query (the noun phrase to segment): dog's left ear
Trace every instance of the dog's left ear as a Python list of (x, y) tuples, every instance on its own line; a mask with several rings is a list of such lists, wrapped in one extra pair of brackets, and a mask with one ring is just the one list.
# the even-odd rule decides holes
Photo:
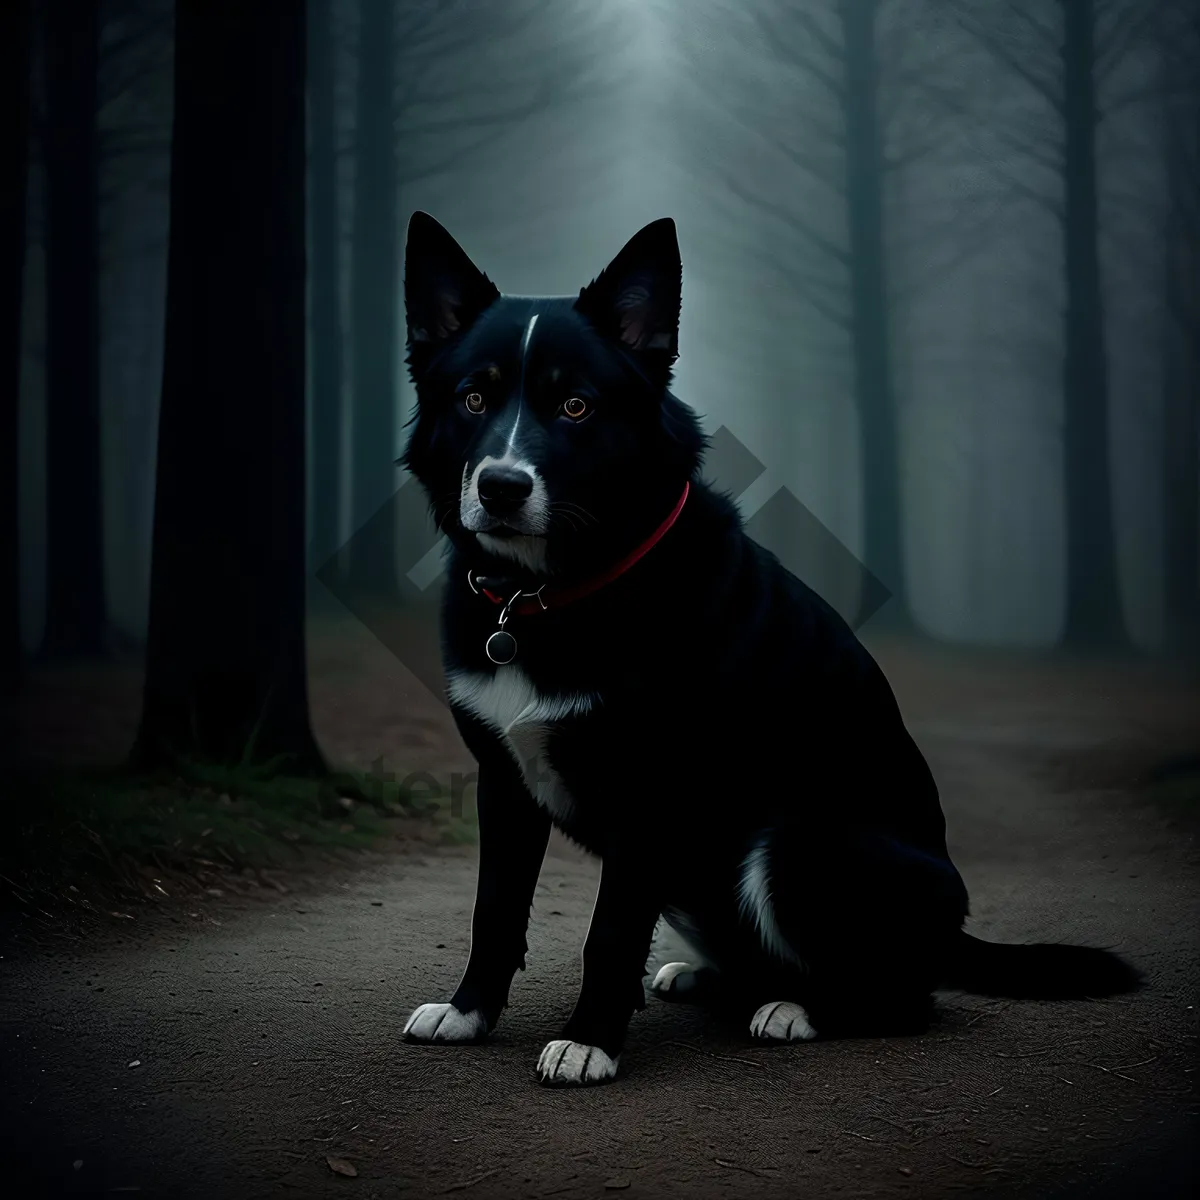
[(445, 343), (465, 331), (501, 294), (483, 272), (479, 270), (445, 228), (428, 214), (418, 211), (410, 218), (406, 243), (404, 284), (409, 360), (416, 374), (423, 370), (428, 359)]
[(667, 373), (678, 356), (678, 331), (681, 301), (681, 262), (674, 221), (663, 217), (640, 230), (595, 280), (582, 290), (574, 308), (600, 333), (622, 343)]

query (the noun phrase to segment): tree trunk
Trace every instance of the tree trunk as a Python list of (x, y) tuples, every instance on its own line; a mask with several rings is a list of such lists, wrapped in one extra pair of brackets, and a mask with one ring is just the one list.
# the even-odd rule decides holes
[(1163, 478), (1165, 582), (1164, 591), (1167, 645), (1192, 652), (1200, 648), (1200, 521), (1198, 517), (1200, 430), (1200, 363), (1194, 346), (1187, 346), (1184, 331), (1168, 329), (1164, 378), (1165, 431), (1164, 436), (1165, 461)]
[(47, 128), (45, 142), (46, 188), (45, 267), (46, 271), (47, 539), (46, 615), (42, 654), (58, 657), (98, 653), (104, 649), (105, 619), (99, 394), (98, 138), (97, 134), (99, 23), (98, 4), (48, 6), (46, 20)]
[[(971, 456), (966, 495), (964, 499), (966, 535), (965, 561), (968, 579), (967, 596), (970, 636), (975, 643), (988, 643), (992, 633), (992, 590), (990, 542), (987, 528), (991, 511), (990, 470), (992, 411), (994, 400), (991, 390), (988, 365), (975, 367), (977, 373), (971, 383), (971, 396), (967, 404), (967, 418), (969, 423)], [(988, 301), (978, 296), (972, 296), (970, 359), (975, 364), (990, 364), (990, 339), (983, 308)]]
[(860, 467), (862, 478), (865, 565), (890, 591), (892, 598), (874, 619), (873, 627), (912, 628), (904, 564), (897, 416), (893, 392), (884, 235), (884, 169), (878, 109), (878, 74), (875, 51), (876, 0), (841, 0), (839, 11), (843, 42), (846, 192), (851, 303), (851, 344), (854, 367), (854, 390), (859, 423)]
[[(1200, 272), (1200, 225), (1197, 221), (1196, 177), (1187, 165), (1200, 163), (1200, 112), (1196, 112), (1200, 91), (1192, 90), (1176, 111), (1168, 112), (1167, 171), (1171, 179), (1163, 250), (1167, 301), (1164, 340), (1164, 467), (1163, 478), (1165, 579), (1164, 583), (1165, 633), (1170, 647), (1193, 651), (1200, 648), (1200, 474)], [(1184, 81), (1171, 78), (1167, 82), (1179, 87)]]
[(7, 162), (0, 188), (0, 444), (4, 460), (0, 464), (0, 547), (4, 557), (0, 569), (0, 688), (14, 685), (22, 663), (19, 552), (19, 411), (29, 146), (31, 0), (11, 0), (0, 10), (0, 78), (5, 80), (0, 122), (0, 162)]
[(142, 764), (171, 762), (184, 755), (226, 762), (287, 758), (291, 770), (317, 772), (324, 766), (309, 725), (305, 649), (305, 132), (306, 6), (285, 0), (177, 0), (175, 101), (164, 379), (159, 431), (150, 610), (143, 715), (134, 757)]
[[(389, 0), (361, 0), (355, 150), (350, 312), (353, 391), (353, 525), (357, 531), (395, 493), (395, 407), (397, 402), (398, 260), (397, 172), (394, 124), (394, 4)], [(381, 543), (390, 549), (385, 561), (351, 562), (354, 578), (362, 582), (365, 573), (387, 591), (394, 587), (394, 536)]]
[(1060, 644), (1085, 650), (1129, 645), (1122, 610), (1115, 546), (1109, 455), (1108, 375), (1098, 237), (1098, 205), (1095, 154), (1096, 107), (1095, 88), (1094, 10), (1092, 0), (1075, 0), (1063, 6), (1064, 213), (1065, 281), (1064, 425), (1063, 430), (1067, 549), (1066, 609)]
[(309, 537), (311, 562), (318, 566), (338, 549), (340, 493), (342, 338), (339, 298), (339, 271), (338, 166), (336, 148), (336, 100), (332, 16), (333, 0), (311, 0), (309, 37), (310, 55), (310, 236), (311, 258), (310, 291), (311, 319), (311, 524)]
[(1200, 188), (1200, 86), (1194, 76), (1194, 56), (1200, 48), (1200, 24), (1193, 23), (1181, 31), (1164, 25), (1159, 49), (1163, 123), (1166, 134), (1167, 211), (1162, 249), (1166, 303), (1164, 338), (1164, 458), (1163, 483), (1164, 525), (1164, 631), (1168, 648), (1194, 653), (1200, 650), (1200, 476)]

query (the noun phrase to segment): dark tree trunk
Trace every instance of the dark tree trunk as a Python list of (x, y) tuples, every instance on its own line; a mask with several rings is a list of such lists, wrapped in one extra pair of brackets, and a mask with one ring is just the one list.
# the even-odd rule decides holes
[[(1177, 329), (1168, 330), (1164, 378), (1165, 428), (1165, 456), (1163, 482), (1166, 634), (1170, 647), (1194, 651), (1200, 647), (1200, 527), (1197, 510), (1200, 487), (1197, 458), (1200, 439), (1200, 363), (1194, 343), (1200, 332), (1194, 327), (1188, 335)], [(1186, 337), (1190, 336), (1194, 344), (1186, 345)]]
[[(988, 523), (992, 505), (989, 485), (990, 473), (992, 395), (988, 380), (984, 376), (985, 366), (971, 382), (971, 397), (964, 403), (970, 430), (971, 461), (964, 505), (968, 544), (966, 548), (967, 600), (978, 636), (981, 614), (988, 613), (988, 627), (982, 640), (990, 633), (991, 562)], [(969, 355), (972, 362), (983, 365), (989, 361), (989, 338), (983, 317), (981, 300), (977, 299), (973, 302)]]
[(46, 189), (45, 265), (47, 297), (46, 330), (47, 477), (47, 588), (43, 654), (54, 657), (92, 654), (104, 650), (105, 609), (99, 403), (98, 154), (97, 116), (98, 100), (99, 4), (59, 5), (46, 7), (47, 121), (45, 143)]
[[(394, 6), (391, 0), (361, 0), (355, 151), (350, 310), (353, 393), (353, 525), (357, 531), (395, 492), (395, 409), (398, 393), (398, 260), (397, 173), (394, 122)], [(393, 555), (388, 553), (384, 561), (352, 562), (354, 577), (362, 582), (365, 572), (388, 591), (393, 585)], [(380, 544), (393, 548), (394, 537), (387, 537)]]
[(19, 407), (29, 144), (31, 14), (29, 0), (10, 0), (0, 10), (0, 79), (4, 79), (0, 123), (0, 162), (9, 164), (0, 170), (4, 182), (0, 183), (0, 444), (3, 460), (0, 464), (0, 551), (4, 555), (0, 570), (0, 688), (12, 685), (19, 675), (22, 658), (20, 619), (19, 528)]
[(843, 40), (846, 192), (851, 303), (851, 344), (854, 367), (854, 391), (858, 415), (863, 507), (865, 565), (887, 588), (893, 597), (873, 621), (874, 627), (911, 628), (911, 619), (904, 564), (897, 416), (893, 392), (884, 235), (884, 166), (878, 108), (878, 73), (875, 48), (877, 0), (840, 0), (840, 21)]
[(1169, 647), (1195, 652), (1200, 646), (1200, 471), (1197, 460), (1200, 453), (1200, 86), (1189, 76), (1194, 67), (1188, 51), (1170, 45), (1162, 49), (1168, 192), (1168, 208), (1163, 249), (1167, 324), (1164, 341), (1164, 586), (1165, 630)]
[(1109, 394), (1098, 236), (1098, 206), (1095, 151), (1096, 124), (1094, 14), (1092, 0), (1075, 0), (1063, 5), (1064, 210), (1063, 217), (1065, 253), (1064, 464), (1067, 549), (1065, 618), (1060, 642), (1066, 646), (1090, 649), (1127, 646), (1116, 557), (1109, 457)]
[(319, 771), (324, 767), (309, 725), (305, 649), (305, 133), (306, 5), (288, 0), (178, 0), (165, 359), (158, 448), (151, 593), (144, 705), (135, 758), (143, 764), (170, 762), (182, 754), (229, 762), (286, 758), (292, 771)]
[(310, 0), (310, 236), (311, 258), (310, 289), (311, 319), (311, 508), (310, 550), (312, 563), (320, 566), (338, 547), (340, 492), (342, 337), (339, 298), (339, 259), (338, 168), (336, 148), (336, 100), (332, 19), (333, 0)]

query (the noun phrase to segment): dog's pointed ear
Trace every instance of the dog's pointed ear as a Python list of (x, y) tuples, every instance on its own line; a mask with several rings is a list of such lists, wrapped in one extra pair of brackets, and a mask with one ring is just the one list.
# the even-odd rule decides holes
[(445, 228), (427, 213), (416, 211), (408, 224), (405, 254), (404, 292), (410, 362), (416, 370), (447, 341), (465, 331), (500, 295), (498, 289), (475, 265)]
[(637, 232), (599, 276), (580, 292), (575, 308), (603, 336), (613, 338), (668, 371), (678, 355), (678, 333), (681, 299), (681, 262), (674, 220), (662, 217)]

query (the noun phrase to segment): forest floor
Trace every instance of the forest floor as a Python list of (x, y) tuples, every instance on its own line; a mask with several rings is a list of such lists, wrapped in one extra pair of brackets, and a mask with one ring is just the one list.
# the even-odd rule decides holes
[[(1151, 660), (1071, 661), (872, 644), (941, 785), (953, 853), (973, 893), (973, 931), (993, 939), (1082, 941), (1119, 948), (1147, 972), (1150, 986), (1135, 996), (1083, 1003), (1007, 1003), (945, 992), (938, 1026), (926, 1036), (761, 1047), (690, 1008), (653, 1002), (635, 1018), (617, 1082), (602, 1088), (555, 1092), (535, 1084), (536, 1055), (571, 1010), (598, 866), (564, 842), (553, 842), (536, 898), (528, 964), (492, 1042), (480, 1047), (408, 1046), (398, 1035), (411, 1008), (451, 993), (468, 952), (475, 850), (413, 835), (383, 842), (377, 850), (274, 876), (276, 884), (149, 904), (128, 916), (0, 950), (0, 1138), (6, 1194), (23, 1197), (137, 1195), (208, 1199), (305, 1196), (636, 1197), (946, 1196), (977, 1191), (1000, 1197), (1185, 1196), (1197, 1169), (1196, 1020), (1200, 894), (1196, 876), (1200, 797), (1194, 775), (1149, 785), (1152, 767), (1200, 751), (1200, 686), (1179, 669)], [(470, 768), (448, 715), (366, 631), (349, 625), (316, 632), (312, 652), (314, 726), (335, 761), (430, 773), (436, 780)], [(127, 747), (137, 720), (137, 671), (133, 668), (38, 677), (22, 712), (27, 750), (64, 761), (115, 760)], [(663, 934), (651, 967), (679, 954)]]

